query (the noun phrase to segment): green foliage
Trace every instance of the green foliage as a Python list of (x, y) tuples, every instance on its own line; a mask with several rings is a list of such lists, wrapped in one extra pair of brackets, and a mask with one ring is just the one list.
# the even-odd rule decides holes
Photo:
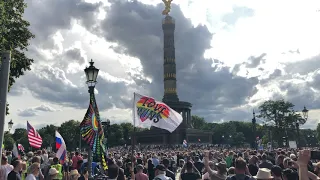
[[(259, 107), (260, 113), (257, 118), (258, 123), (262, 117), (265, 122), (272, 122), (279, 126), (261, 125), (256, 123), (256, 136), (262, 138), (263, 145), (270, 141), (269, 131), (274, 141), (274, 144), (282, 144), (281, 140), (284, 134), (284, 126), (289, 140), (297, 140), (297, 134), (296, 132), (295, 123), (302, 124), (300, 120), (301, 116), (293, 110), (294, 104), (280, 100), (278, 101), (267, 101)], [(213, 144), (229, 144), (233, 146), (243, 146), (246, 144), (252, 144), (256, 137), (253, 136), (253, 126), (251, 122), (246, 122), (232, 121), (221, 123), (213, 123), (207, 122), (204, 118), (194, 115), (191, 122), (194, 128), (213, 132)], [(82, 148), (87, 147), (86, 143), (81, 140), (79, 129), (80, 121), (70, 120), (65, 122), (59, 127), (53, 125), (49, 125), (40, 129), (39, 132), (43, 139), (43, 147), (50, 147), (55, 148), (55, 130), (57, 129), (64, 139), (67, 145), (68, 150), (74, 150), (79, 147), (81, 141)], [(109, 147), (127, 144), (131, 144), (131, 135), (134, 129), (133, 125), (130, 123), (122, 123), (120, 124), (111, 124), (110, 126), (109, 133), (106, 132), (105, 136), (108, 137), (108, 143)], [(320, 123), (319, 123), (316, 131), (305, 129), (300, 129), (300, 142), (301, 146), (317, 146), (320, 139)], [(27, 151), (29, 146), (26, 129), (17, 128), (11, 136), (7, 134), (5, 137), (6, 146), (11, 146), (14, 139), (17, 143), (21, 143)], [(146, 129), (140, 128), (136, 128), (137, 133)]]
[(270, 100), (266, 101), (261, 105), (259, 107), (260, 115), (259, 113), (258, 117), (263, 119), (265, 123), (269, 126), (273, 126), (271, 134), (278, 143), (278, 144), (282, 144), (283, 142), (283, 138), (281, 137), (288, 137), (288, 140), (292, 139), (296, 139), (296, 125), (303, 125), (306, 121), (305, 119), (301, 117), (301, 115), (294, 110), (294, 106), (291, 102), (285, 101), (282, 99), (276, 101)]
[[(61, 124), (61, 125), (58, 129), (58, 131), (64, 139), (67, 146), (68, 150), (74, 150), (77, 148), (79, 148), (80, 144), (81, 137), (80, 136), (80, 121), (70, 120)], [(81, 144), (83, 145), (86, 144), (82, 142)], [(55, 136), (56, 135), (52, 136), (55, 137)], [(55, 148), (54, 146), (53, 148)]]
[(7, 130), (4, 134), (4, 141), (5, 149), (10, 150), (12, 150), (13, 146), (15, 142), (12, 136), (12, 134), (10, 134)]
[[(15, 82), (15, 79), (23, 75), (25, 71), (31, 70), (30, 66), (33, 62), (33, 59), (26, 57), (25, 52), (29, 50), (27, 48), (31, 39), (35, 37), (29, 30), (30, 23), (23, 19), (24, 10), (26, 7), (26, 3), (24, 3), (24, 0), (6, 0), (0, 2), (0, 52), (7, 50), (11, 50), (11, 56), (12, 58), (10, 66), (9, 86), (8, 88), (9, 92), (11, 87)], [(7, 115), (8, 113), (8, 105), (7, 107)]]
[(203, 129), (205, 127), (206, 123), (206, 120), (205, 122), (204, 118), (194, 115), (193, 114), (191, 121), (191, 125), (192, 123), (193, 128), (198, 129)]

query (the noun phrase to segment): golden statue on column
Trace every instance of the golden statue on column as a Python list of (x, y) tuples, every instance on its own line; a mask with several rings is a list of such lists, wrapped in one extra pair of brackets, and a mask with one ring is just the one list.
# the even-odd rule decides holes
[(168, 15), (171, 9), (171, 4), (173, 0), (162, 0), (165, 6), (165, 8), (162, 13), (164, 15)]

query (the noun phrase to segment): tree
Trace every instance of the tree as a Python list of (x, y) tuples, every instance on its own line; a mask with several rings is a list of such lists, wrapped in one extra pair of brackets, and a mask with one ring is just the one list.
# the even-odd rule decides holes
[(8, 150), (12, 150), (13, 148), (13, 146), (15, 142), (12, 136), (12, 134), (10, 134), (7, 130), (4, 134), (4, 141), (5, 149)]
[(54, 151), (55, 145), (55, 132), (58, 128), (56, 126), (52, 125), (48, 125), (40, 129), (38, 130), (40, 131), (38, 131), (41, 136), (43, 141), (42, 146), (43, 147), (52, 147)]
[[(15, 79), (20, 77), (26, 71), (31, 70), (30, 66), (33, 62), (33, 59), (28, 58), (24, 53), (29, 50), (27, 48), (31, 39), (35, 37), (29, 30), (30, 23), (23, 19), (24, 9), (27, 7), (23, 0), (7, 0), (0, 2), (0, 35), (1, 33), (0, 40), (0, 51), (11, 50), (11, 56), (12, 58), (10, 68), (9, 85), (8, 90), (10, 91), (11, 86), (15, 83)], [(7, 106), (7, 115), (8, 113), (8, 104)]]
[[(70, 120), (61, 124), (61, 125), (58, 129), (59, 132), (64, 139), (65, 142), (68, 150), (75, 150), (78, 146), (79, 148), (81, 138), (80, 135), (80, 121)], [(84, 144), (83, 142), (82, 144)]]
[(206, 125), (207, 124), (204, 118), (194, 115), (193, 114), (191, 121), (191, 125), (192, 123), (193, 128), (198, 129), (203, 129)]
[[(266, 101), (261, 105), (259, 107), (260, 114), (258, 116), (259, 118), (263, 118), (264, 119), (266, 124), (270, 126), (274, 126), (275, 127), (272, 132), (272, 135), (276, 135), (277, 136), (272, 136), (277, 138), (278, 144), (282, 144), (283, 140), (282, 137), (286, 137), (286, 143), (288, 143), (288, 138), (293, 136), (292, 135), (292, 131), (295, 130), (296, 124), (297, 123), (301, 125), (305, 123), (305, 119), (302, 118), (300, 114), (299, 114), (294, 110), (294, 106), (291, 102), (285, 101), (283, 99), (275, 101), (271, 100)], [(294, 132), (293, 135), (297, 135)]]

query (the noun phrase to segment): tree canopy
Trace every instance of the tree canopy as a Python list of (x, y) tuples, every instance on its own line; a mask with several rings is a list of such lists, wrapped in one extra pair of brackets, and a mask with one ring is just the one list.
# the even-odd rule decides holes
[[(0, 53), (7, 50), (11, 50), (11, 61), (10, 68), (9, 85), (8, 90), (10, 91), (11, 86), (15, 83), (15, 79), (20, 77), (20, 76), (24, 75), (25, 71), (31, 70), (31, 65), (34, 61), (33, 59), (29, 58), (25, 55), (25, 52), (28, 51), (28, 48), (30, 40), (35, 37), (29, 30), (30, 23), (23, 18), (24, 11), (27, 5), (23, 0), (7, 0), (0, 2)], [(8, 105), (7, 107), (7, 115), (8, 113)], [(0, 63), (1, 66), (1, 60)]]
[[(262, 138), (263, 143), (265, 144), (271, 140), (269, 134), (273, 137), (282, 137), (284, 125), (294, 124), (294, 122), (301, 123), (299, 120), (301, 117), (297, 112), (293, 110), (293, 104), (282, 100), (277, 101), (267, 101), (259, 107), (260, 112), (257, 117), (257, 122), (267, 122), (260, 124), (256, 124), (256, 136)], [(193, 115), (191, 121), (194, 128), (213, 132), (212, 144), (229, 144), (233, 146), (243, 146), (252, 144), (256, 137), (253, 137), (253, 125), (250, 120), (249, 122), (232, 121), (221, 123), (216, 123), (208, 122), (202, 117)], [(68, 150), (74, 150), (80, 146), (80, 141), (83, 148), (88, 146), (80, 139), (79, 126), (80, 122), (75, 120), (70, 120), (63, 123), (58, 127), (54, 125), (48, 125), (38, 130), (43, 139), (43, 147), (50, 147), (55, 148), (55, 130), (58, 130), (66, 142)], [(123, 123), (119, 124), (111, 124), (108, 135), (108, 145), (112, 147), (127, 144), (131, 144), (131, 135), (134, 129), (132, 123)], [(300, 130), (300, 142), (301, 146), (317, 146), (320, 139), (320, 124), (317, 125), (317, 130), (303, 129)], [(16, 128), (13, 134), (6, 133), (5, 138), (6, 147), (12, 147), (13, 141), (22, 144), (27, 151), (29, 147), (26, 129)], [(297, 140), (297, 133), (293, 126), (286, 126), (288, 140)], [(137, 131), (142, 131), (145, 129), (136, 128)], [(270, 124), (266, 124), (269, 122), (274, 122)], [(274, 124), (280, 124), (277, 126)], [(279, 139), (278, 143), (281, 143)], [(277, 141), (278, 139), (273, 139)]]

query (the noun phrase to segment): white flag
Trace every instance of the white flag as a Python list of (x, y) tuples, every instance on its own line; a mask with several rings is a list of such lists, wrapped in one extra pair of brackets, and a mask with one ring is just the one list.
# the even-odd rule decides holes
[(16, 143), (14, 143), (12, 151), (12, 154), (15, 156), (13, 157), (19, 158), (19, 153), (17, 148)]
[(182, 123), (183, 119), (181, 115), (177, 112), (172, 109), (167, 105), (163, 102), (157, 101), (153, 98), (134, 93), (134, 110), (133, 114), (134, 118), (134, 126), (142, 126), (148, 128), (152, 126), (167, 130), (170, 132), (172, 132)]

